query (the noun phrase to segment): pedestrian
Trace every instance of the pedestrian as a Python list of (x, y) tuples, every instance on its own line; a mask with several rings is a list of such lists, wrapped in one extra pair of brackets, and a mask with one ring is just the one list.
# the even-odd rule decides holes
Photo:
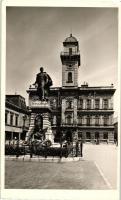
[(83, 143), (81, 139), (80, 144), (80, 154), (82, 158), (83, 156)]
[(78, 139), (76, 142), (76, 157), (78, 157), (79, 145)]

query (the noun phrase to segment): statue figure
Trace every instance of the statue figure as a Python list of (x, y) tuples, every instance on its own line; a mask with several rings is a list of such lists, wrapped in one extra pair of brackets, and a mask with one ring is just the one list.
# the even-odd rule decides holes
[(48, 96), (50, 86), (52, 86), (52, 80), (49, 75), (45, 72), (44, 71), (43, 67), (40, 68), (40, 73), (37, 74), (36, 78), (35, 85), (37, 85), (37, 93), (41, 101), (42, 100), (43, 100), (47, 98)]

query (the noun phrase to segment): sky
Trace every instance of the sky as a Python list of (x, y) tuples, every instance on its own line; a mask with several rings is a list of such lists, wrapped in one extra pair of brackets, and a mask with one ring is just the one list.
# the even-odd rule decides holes
[[(34, 83), (40, 67), (43, 66), (45, 71), (50, 75), (53, 81), (53, 86), (62, 86), (62, 66), (60, 58), (60, 52), (63, 51), (63, 41), (71, 34), (78, 39), (81, 58), (81, 65), (79, 69), (79, 76), (78, 85), (81, 86), (85, 80), (91, 86), (107, 86), (113, 83), (115, 88), (117, 88), (118, 80), (118, 18), (118, 12), (117, 8), (79, 8), (60, 7), (56, 8), (50, 7), (7, 7), (6, 18), (6, 94), (14, 94), (16, 93), (21, 95), (28, 99), (28, 95), (26, 91), (30, 85)], [(117, 100), (118, 96), (116, 91), (114, 98), (114, 108), (117, 114)]]

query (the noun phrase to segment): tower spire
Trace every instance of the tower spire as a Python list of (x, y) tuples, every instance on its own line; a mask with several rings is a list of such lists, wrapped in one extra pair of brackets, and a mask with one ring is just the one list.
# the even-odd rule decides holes
[(72, 37), (72, 27), (71, 25), (70, 32), (70, 37)]

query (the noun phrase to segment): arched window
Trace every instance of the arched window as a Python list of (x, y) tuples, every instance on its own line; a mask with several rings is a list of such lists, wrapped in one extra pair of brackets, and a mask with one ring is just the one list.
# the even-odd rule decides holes
[(68, 83), (72, 83), (72, 72), (69, 72), (68, 75)]

